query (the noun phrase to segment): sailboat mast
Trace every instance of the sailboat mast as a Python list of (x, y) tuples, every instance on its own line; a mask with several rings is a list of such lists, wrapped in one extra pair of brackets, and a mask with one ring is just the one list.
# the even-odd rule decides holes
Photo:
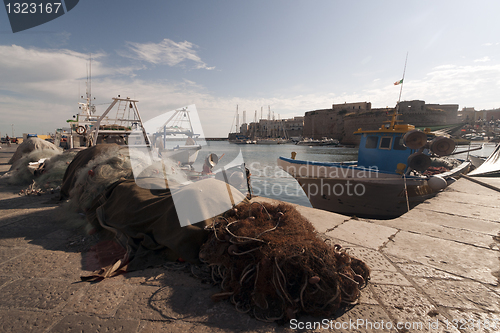
[(91, 64), (92, 66), (91, 61), (91, 55), (90, 53), (89, 69), (89, 93), (87, 97), (88, 97), (89, 101), (90, 104), (91, 96)]
[(238, 104), (237, 106), (236, 121), (236, 125), (235, 132), (238, 133), (239, 133), (239, 117)]

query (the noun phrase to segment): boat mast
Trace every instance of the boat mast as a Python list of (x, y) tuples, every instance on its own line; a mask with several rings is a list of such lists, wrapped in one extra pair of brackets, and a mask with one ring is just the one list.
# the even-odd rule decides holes
[(397, 118), (399, 114), (400, 102), (402, 94), (402, 90), (403, 88), (405, 75), (407, 62), (408, 56), (408, 51), (407, 53), (402, 77), (401, 82), (401, 84), (399, 96), (396, 108), (395, 107), (395, 111), (391, 119), (390, 124), (390, 128), (394, 129), (394, 127), (397, 121), (398, 121)]
[(404, 84), (404, 80), (406, 68), (408, 56), (408, 51), (406, 57), (405, 62), (404, 69), (401, 82), (400, 92), (398, 100), (398, 106), (399, 108), (399, 103), (401, 99), (403, 86)]

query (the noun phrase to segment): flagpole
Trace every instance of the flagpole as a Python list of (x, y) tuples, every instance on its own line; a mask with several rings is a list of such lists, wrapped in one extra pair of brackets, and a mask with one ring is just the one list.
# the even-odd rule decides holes
[(404, 80), (406, 68), (408, 56), (408, 51), (406, 56), (404, 68), (402, 79), (401, 82), (400, 95), (399, 93), (398, 104), (398, 110), (399, 108), (399, 104), (401, 99), (403, 86), (404, 84)]

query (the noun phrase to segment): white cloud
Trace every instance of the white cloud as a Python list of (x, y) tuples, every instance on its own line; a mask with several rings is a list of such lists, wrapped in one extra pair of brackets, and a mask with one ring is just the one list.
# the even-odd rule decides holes
[(155, 64), (166, 64), (170, 66), (176, 66), (185, 61), (191, 61), (195, 63), (195, 69), (204, 69), (211, 70), (216, 67), (208, 67), (206, 63), (203, 62), (194, 49), (196, 45), (187, 41), (177, 43), (169, 39), (165, 39), (159, 43), (139, 43), (127, 42), (128, 49), (133, 52), (133, 55), (121, 53), (122, 56), (127, 56), (135, 59), (149, 62)]
[(487, 62), (491, 60), (488, 56), (483, 57), (478, 59), (475, 59), (474, 62)]

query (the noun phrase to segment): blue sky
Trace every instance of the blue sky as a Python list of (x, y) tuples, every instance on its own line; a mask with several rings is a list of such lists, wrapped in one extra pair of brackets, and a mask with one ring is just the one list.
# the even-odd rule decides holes
[(0, 11), (0, 135), (11, 134), (13, 123), (16, 136), (26, 132), (45, 134), (63, 126), (78, 110), (79, 96), (84, 94), (88, 60), (92, 53), (92, 92), (99, 113), (105, 110), (112, 97), (119, 95), (136, 98), (142, 117), (146, 120), (179, 107), (195, 104), (207, 137), (226, 136), (230, 129), (237, 105), (247, 112), (247, 119), (253, 120), (255, 110), (270, 108), (282, 118), (303, 115), (306, 111), (331, 107), (332, 103), (370, 101), (373, 107), (395, 106), (400, 89), (392, 84), (401, 78), (406, 54), (409, 54), (402, 100), (420, 99), (430, 103), (451, 103), (480, 110), (500, 107), (498, 96), (500, 85), (500, 24), (498, 17), (500, 1), (299, 1), (295, 0), (237, 1), (176, 1), (82, 0), (73, 10), (54, 20), (23, 32), (12, 33), (5, 9)]

